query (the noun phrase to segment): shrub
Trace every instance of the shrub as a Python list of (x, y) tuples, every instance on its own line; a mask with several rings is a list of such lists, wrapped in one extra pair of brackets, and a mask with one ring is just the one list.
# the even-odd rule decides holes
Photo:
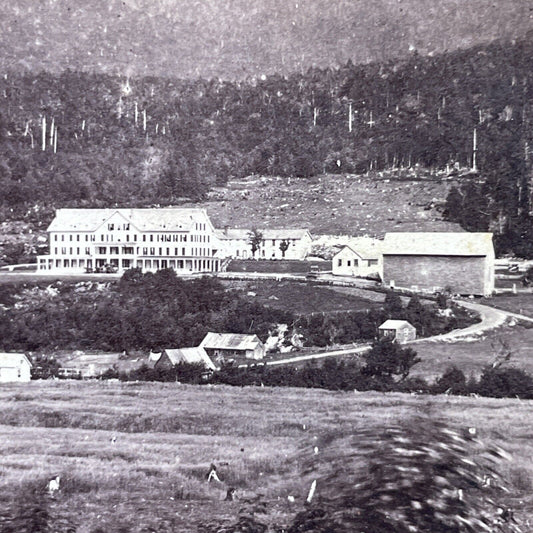
[(433, 391), (437, 394), (447, 392), (458, 395), (466, 394), (468, 390), (465, 374), (455, 366), (450, 366), (437, 381), (433, 387)]
[(498, 398), (511, 397), (517, 397), (525, 399), (533, 399), (533, 377), (524, 371), (516, 368), (499, 368), (486, 368), (483, 372), (477, 387), (477, 391), (480, 395)]
[(363, 355), (366, 364), (362, 371), (362, 374), (391, 385), (395, 383), (406, 379), (412, 367), (420, 361), (420, 359), (412, 348), (404, 348), (399, 344), (389, 339), (384, 338), (374, 342), (370, 351)]

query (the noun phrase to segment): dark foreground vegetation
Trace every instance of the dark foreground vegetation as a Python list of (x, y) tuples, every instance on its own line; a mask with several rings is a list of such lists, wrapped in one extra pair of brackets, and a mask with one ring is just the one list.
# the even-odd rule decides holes
[(407, 318), (416, 327), (419, 336), (428, 336), (471, 324), (476, 319), (455, 305), (445, 310), (433, 304), (423, 304), (415, 296), (404, 306), (399, 296), (393, 293), (387, 296), (383, 308), (327, 314), (298, 315), (283, 309), (271, 307), (252, 301), (234, 291), (227, 291), (218, 280), (206, 277), (190, 281), (179, 279), (173, 270), (162, 270), (155, 273), (143, 273), (136, 268), (126, 272), (118, 282), (85, 282), (77, 283), (62, 281), (20, 285), (0, 284), (0, 344), (4, 350), (42, 352), (71, 349), (94, 349), (110, 351), (152, 350), (197, 346), (208, 331), (239, 333), (255, 333), (264, 341), (279, 324), (287, 324), (289, 333), (286, 342), (290, 343), (292, 337), (297, 338), (300, 346), (326, 346), (332, 344), (371, 341), (376, 335), (378, 326), (387, 318)]

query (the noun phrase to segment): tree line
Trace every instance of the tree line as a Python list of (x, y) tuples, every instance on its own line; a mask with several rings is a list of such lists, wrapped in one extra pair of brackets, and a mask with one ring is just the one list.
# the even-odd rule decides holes
[[(7, 73), (0, 81), (0, 185), (4, 193), (0, 202), (8, 216), (27, 213), (27, 205), (38, 204), (45, 207), (173, 204), (186, 197), (201, 200), (212, 186), (251, 174), (309, 177), (321, 173), (362, 173), (371, 170), (410, 168), (419, 178), (434, 175), (425, 169), (456, 169), (457, 185), (448, 198), (446, 215), (469, 229), (493, 229), (516, 248), (523, 244), (525, 227), (529, 228), (530, 194), (529, 188), (533, 81), (533, 38), (528, 37), (514, 43), (498, 42), (426, 58), (415, 54), (406, 59), (360, 65), (347, 64), (340, 68), (312, 68), (304, 73), (235, 82), (217, 79), (175, 80), (153, 77), (133, 78), (77, 72), (26, 74)], [(477, 139), (476, 162), (473, 158), (473, 134)], [(478, 173), (461, 175), (464, 169), (475, 167)]]
[(508, 398), (533, 399), (533, 377), (521, 369), (504, 365), (484, 367), (479, 378), (472, 376), (468, 378), (456, 366), (450, 366), (431, 384), (419, 376), (413, 377), (412, 370), (421, 360), (412, 348), (402, 346), (388, 339), (374, 341), (371, 349), (358, 359), (327, 358), (322, 364), (312, 361), (302, 366), (269, 366), (259, 363), (248, 368), (237, 368), (233, 366), (224, 366), (207, 377), (205, 367), (200, 363), (180, 363), (169, 369), (151, 368), (145, 365), (128, 373), (112, 369), (102, 378), (118, 378), (123, 381), (146, 381), (177, 382), (197, 384), (223, 384), (233, 386), (260, 386), (317, 388), (340, 391), (354, 391), (408, 392), (422, 394), (438, 394)]

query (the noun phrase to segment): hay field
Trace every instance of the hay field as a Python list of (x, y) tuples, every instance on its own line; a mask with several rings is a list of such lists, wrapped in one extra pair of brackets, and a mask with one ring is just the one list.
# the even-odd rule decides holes
[[(83, 382), (33, 382), (27, 385), (4, 385), (0, 391), (0, 491), (4, 513), (6, 508), (21, 509), (20, 515), (32, 516), (31, 501), (38, 501), (54, 531), (75, 531), (79, 533), (161, 531), (192, 532), (207, 524), (235, 521), (246, 500), (256, 500), (255, 517), (272, 527), (286, 525), (303, 504), (313, 473), (302, 474), (300, 467), (315, 445), (325, 450), (328, 444), (323, 435), (331, 433), (341, 436), (369, 428), (380, 429), (411, 414), (426, 413), (447, 418), (452, 426), (477, 426), (481, 439), (501, 444), (515, 456), (504, 472), (513, 491), (508, 498), (521, 516), (533, 518), (533, 476), (531, 426), (533, 418), (531, 401), (415, 396), (396, 394), (327, 392), (322, 390), (183, 386), (178, 384)], [(46, 481), (56, 475), (62, 475), (62, 491), (53, 498), (43, 497)], [(212, 460), (218, 465), (223, 484), (207, 484), (204, 477)], [(237, 487), (242, 500), (235, 502), (222, 501), (229, 485)], [(288, 494), (296, 498), (293, 504), (287, 500)]]

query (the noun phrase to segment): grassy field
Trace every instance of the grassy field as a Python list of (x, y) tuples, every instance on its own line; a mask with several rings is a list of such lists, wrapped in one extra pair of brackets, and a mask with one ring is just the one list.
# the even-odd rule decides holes
[[(477, 427), (482, 440), (503, 445), (515, 457), (502, 471), (512, 488), (508, 498), (521, 519), (533, 518), (533, 443), (530, 426), (533, 419), (530, 401), (435, 397), (371, 393), (339, 393), (305, 389), (199, 387), (174, 384), (71, 382), (33, 382), (27, 385), (4, 385), (0, 391), (1, 454), (0, 459), (0, 492), (4, 510), (10, 506), (28, 513), (28, 501), (40, 501), (39, 509), (47, 511), (53, 531), (63, 532), (69, 524), (78, 532), (158, 531), (191, 532), (208, 523), (235, 521), (240, 511), (253, 512), (246, 500), (257, 500), (264, 506), (255, 508), (255, 518), (273, 527), (286, 525), (303, 504), (313, 473), (300, 470), (317, 445), (323, 452), (339, 438), (368, 429), (380, 430), (392, 423), (423, 412), (446, 418), (452, 427)], [(55, 498), (42, 497), (47, 480), (56, 475), (62, 476), (62, 490)], [(211, 462), (216, 462), (223, 484), (208, 484), (204, 477)], [(239, 502), (223, 502), (228, 485), (238, 488)], [(288, 502), (287, 495), (295, 496), (295, 503)]]
[(120, 274), (78, 274), (58, 275), (57, 273), (53, 274), (44, 274), (32, 272), (12, 272), (0, 271), (0, 284), (12, 284), (37, 283), (50, 284), (60, 280), (63, 281), (73, 282), (73, 283), (85, 281), (106, 282), (120, 279)]
[(508, 347), (512, 354), (508, 365), (521, 369), (533, 375), (533, 360), (531, 356), (533, 349), (533, 329), (524, 325), (502, 327), (487, 333), (480, 338), (473, 338), (467, 341), (447, 342), (424, 341), (413, 346), (423, 361), (414, 367), (412, 374), (431, 381), (440, 376), (449, 367), (453, 365), (462, 370), (467, 377), (471, 375), (479, 376), (484, 366), (492, 363), (504, 348), (502, 342)]
[(333, 287), (326, 287), (315, 285), (309, 285), (303, 282), (265, 280), (243, 281), (235, 280), (231, 281), (223, 281), (224, 286), (241, 291), (250, 299), (267, 306), (291, 311), (298, 314), (307, 314), (319, 311), (324, 312), (333, 312), (349, 310), (360, 310), (380, 307), (385, 298), (385, 294), (355, 288)]
[(519, 293), (517, 294), (512, 294), (500, 295), (490, 298), (481, 300), (481, 303), (494, 307), (516, 313), (522, 314), (533, 317), (533, 293)]
[(261, 260), (257, 261), (251, 260), (232, 260), (227, 267), (227, 272), (249, 272), (272, 273), (280, 273), (303, 274), (308, 273), (312, 266), (319, 271), (332, 271), (332, 261), (316, 261), (294, 260)]

